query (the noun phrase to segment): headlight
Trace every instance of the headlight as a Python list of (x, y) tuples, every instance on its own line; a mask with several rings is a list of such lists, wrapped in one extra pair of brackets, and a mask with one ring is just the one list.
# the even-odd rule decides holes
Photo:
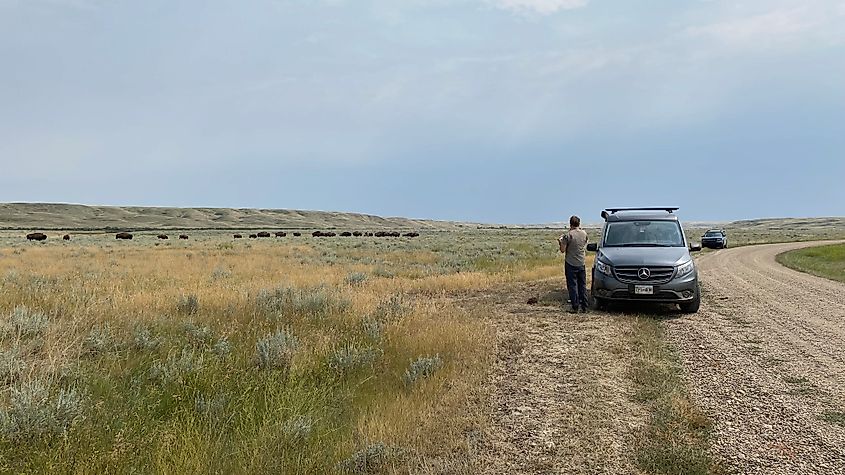
[(609, 265), (598, 260), (596, 260), (595, 263), (596, 270), (597, 270), (601, 273), (610, 276), (612, 276), (612, 266)]
[(676, 267), (676, 278), (687, 274), (694, 270), (694, 262), (691, 260)]

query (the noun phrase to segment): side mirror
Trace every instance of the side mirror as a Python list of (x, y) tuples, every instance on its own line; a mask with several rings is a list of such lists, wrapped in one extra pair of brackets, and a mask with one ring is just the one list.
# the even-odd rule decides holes
[(690, 243), (689, 248), (690, 251), (693, 252), (697, 252), (702, 250), (702, 245), (701, 247), (700, 243)]
[(588, 243), (587, 246), (587, 251), (592, 252), (596, 252), (598, 248), (597, 244), (595, 243)]

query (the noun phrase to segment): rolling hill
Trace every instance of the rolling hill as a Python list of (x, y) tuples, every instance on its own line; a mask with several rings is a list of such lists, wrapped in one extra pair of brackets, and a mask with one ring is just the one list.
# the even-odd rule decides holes
[(411, 229), (456, 229), (475, 225), (464, 223), (379, 216), (364, 214), (336, 212), (268, 209), (200, 208), (96, 206), (42, 203), (1, 203), (0, 208), (0, 229), (46, 230), (157, 229), (240, 229), (263, 228), (296, 229), (324, 229), (337, 228), (386, 229), (390, 228)]

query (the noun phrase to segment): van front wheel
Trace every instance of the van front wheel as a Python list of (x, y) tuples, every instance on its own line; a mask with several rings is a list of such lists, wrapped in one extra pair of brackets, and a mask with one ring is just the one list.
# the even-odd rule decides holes
[(696, 284), (694, 296), (692, 300), (685, 303), (679, 304), (680, 310), (684, 313), (692, 314), (698, 312), (700, 308), (701, 298), (700, 286)]

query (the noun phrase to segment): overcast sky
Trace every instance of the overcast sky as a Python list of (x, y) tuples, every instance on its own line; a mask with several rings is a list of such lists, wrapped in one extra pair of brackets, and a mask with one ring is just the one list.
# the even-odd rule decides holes
[(678, 204), (687, 220), (724, 220), (749, 217), (845, 215), (845, 0), (653, 0), (646, 2), (615, 0), (0, 0), (0, 201), (40, 201), (90, 204), (324, 209), (429, 218), (515, 223), (557, 222), (576, 212), (595, 222), (603, 206)]

